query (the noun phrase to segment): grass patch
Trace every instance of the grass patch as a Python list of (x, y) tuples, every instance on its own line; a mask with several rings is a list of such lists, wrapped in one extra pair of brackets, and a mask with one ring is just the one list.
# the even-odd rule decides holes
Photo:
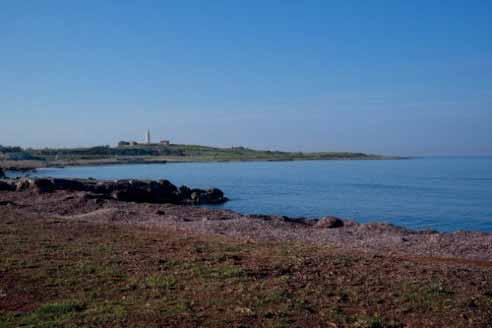
[(421, 286), (405, 286), (406, 293), (404, 298), (413, 306), (424, 311), (442, 311), (451, 306), (453, 302), (453, 297), (455, 293), (451, 290), (444, 286), (443, 282), (435, 281), (427, 285)]
[(362, 316), (357, 318), (355, 322), (353, 323), (352, 327), (357, 328), (403, 328), (404, 326), (400, 323), (398, 323), (394, 321), (389, 321), (379, 316)]
[(243, 243), (221, 237), (181, 235), (175, 231), (141, 229), (134, 226), (121, 226), (71, 222), (61, 225), (46, 225), (42, 219), (17, 217), (0, 214), (0, 231), (9, 231), (9, 237), (0, 240), (0, 327), (144, 327), (167, 326), (198, 327), (289, 327), (320, 326), (374, 328), (398, 328), (404, 325), (411, 327), (486, 327), (492, 320), (491, 268), (475, 267), (464, 272), (459, 266), (422, 263), (415, 260), (401, 262), (385, 256), (376, 258), (360, 253), (353, 254), (334, 248), (303, 246), (297, 243)]
[(167, 289), (165, 290), (175, 289), (177, 285), (177, 281), (175, 277), (171, 275), (161, 274), (157, 275), (153, 275), (145, 279), (145, 285), (148, 287), (158, 289)]
[[(54, 302), (43, 304), (36, 310), (25, 315), (20, 315), (20, 325), (28, 327), (71, 327), (76, 326), (71, 323), (74, 316), (85, 310), (86, 307), (82, 304), (75, 301), (68, 300), (66, 301)], [(9, 322), (5, 322), (4, 327), (14, 327), (9, 325)], [(12, 318), (16, 318), (19, 316), (15, 316)]]
[(41, 316), (58, 316), (63, 315), (69, 313), (82, 311), (84, 308), (84, 306), (77, 302), (71, 301), (64, 301), (62, 302), (58, 302), (45, 304), (40, 307), (35, 313), (36, 315)]
[(193, 272), (202, 278), (209, 279), (223, 279), (240, 278), (246, 276), (246, 272), (240, 267), (226, 264), (206, 265), (201, 264), (199, 265), (195, 265), (192, 269)]
[(190, 306), (187, 303), (183, 302), (178, 302), (178, 303), (167, 305), (163, 307), (160, 313), (163, 315), (168, 316), (174, 316), (179, 315), (183, 313), (185, 313), (191, 310)]

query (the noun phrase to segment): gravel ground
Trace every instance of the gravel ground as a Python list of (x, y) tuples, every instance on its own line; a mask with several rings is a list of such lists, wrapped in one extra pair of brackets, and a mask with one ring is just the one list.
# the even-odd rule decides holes
[(492, 234), (473, 232), (440, 233), (428, 231), (420, 232), (380, 223), (360, 224), (352, 221), (344, 220), (344, 226), (337, 228), (321, 228), (316, 226), (315, 221), (275, 216), (253, 216), (243, 215), (231, 211), (198, 207), (166, 204), (162, 205), (139, 203), (130, 203), (94, 198), (83, 192), (75, 192), (59, 191), (47, 194), (38, 194), (31, 191), (23, 192), (0, 192), (0, 216), (3, 211), (12, 211), (27, 215), (41, 215), (55, 218), (117, 224), (125, 224), (145, 226), (153, 229), (161, 227), (171, 228), (186, 233), (215, 234), (228, 236), (243, 240), (260, 241), (280, 241), (284, 240), (329, 245), (349, 250), (360, 250), (368, 252), (410, 256), (436, 257), (484, 261), (492, 261)]

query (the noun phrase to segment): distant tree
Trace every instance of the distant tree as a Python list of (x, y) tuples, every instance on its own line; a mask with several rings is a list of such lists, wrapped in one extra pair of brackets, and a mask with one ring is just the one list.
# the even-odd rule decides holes
[(5, 153), (13, 153), (22, 152), (23, 150), (22, 148), (17, 146), (13, 147), (9, 146), (1, 146), (0, 144), (0, 152)]
[(130, 144), (130, 142), (125, 141), (122, 141), (118, 142), (118, 147), (120, 147), (129, 146)]

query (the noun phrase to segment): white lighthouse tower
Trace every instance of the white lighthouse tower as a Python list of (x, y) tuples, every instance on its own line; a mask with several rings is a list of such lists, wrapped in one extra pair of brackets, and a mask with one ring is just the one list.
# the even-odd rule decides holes
[(151, 139), (150, 130), (147, 130), (145, 137), (145, 140), (147, 144), (150, 144), (151, 143)]

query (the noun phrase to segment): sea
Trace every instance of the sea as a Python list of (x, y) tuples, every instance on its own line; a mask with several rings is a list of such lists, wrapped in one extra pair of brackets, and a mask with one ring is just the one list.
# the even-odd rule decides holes
[(267, 214), (294, 217), (316, 218), (331, 216), (353, 219), (359, 222), (385, 222), (413, 229), (452, 232), (462, 230), (492, 232), (492, 157), (426, 157), (400, 160), (344, 160), (265, 162), (182, 163), (93, 166), (40, 169), (35, 175), (42, 176), (76, 178), (117, 179), (168, 179), (177, 186), (184, 185), (201, 188), (216, 187), (222, 189), (230, 201), (219, 206), (245, 214)]

